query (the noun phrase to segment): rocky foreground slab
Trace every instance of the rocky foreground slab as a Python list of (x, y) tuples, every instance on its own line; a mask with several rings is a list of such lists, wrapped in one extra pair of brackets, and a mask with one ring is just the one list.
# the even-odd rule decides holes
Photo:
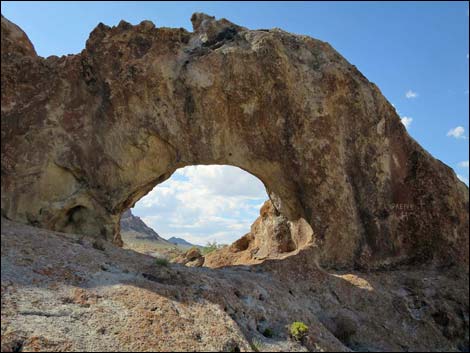
[[(191, 268), (175, 264), (157, 265), (154, 258), (87, 237), (49, 231), (15, 223), (2, 219), (1, 230), (1, 331), (2, 351), (257, 351), (347, 351), (352, 350), (413, 351), (468, 350), (468, 272), (464, 270), (399, 269), (395, 271), (363, 273), (358, 272), (328, 273), (312, 268), (302, 254), (279, 261), (268, 261), (261, 265), (228, 267), (223, 269)], [(308, 336), (300, 342), (290, 339), (287, 326), (299, 320), (310, 326)]]

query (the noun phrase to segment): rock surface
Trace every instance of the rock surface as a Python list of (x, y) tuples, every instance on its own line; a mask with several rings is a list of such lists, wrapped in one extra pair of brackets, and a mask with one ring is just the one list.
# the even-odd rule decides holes
[[(97, 247), (95, 238), (54, 232), (1, 219), (1, 351), (285, 351), (468, 351), (469, 313), (468, 271), (458, 271), (454, 268), (437, 270), (416, 267), (384, 272), (322, 272), (311, 266), (307, 252), (281, 260), (265, 261), (262, 265), (232, 267), (223, 269), (192, 268), (174, 264), (159, 266), (152, 257), (126, 250), (105, 242), (103, 247)], [(309, 334), (302, 344), (289, 340), (287, 326), (296, 320), (309, 325)], [(272, 332), (272, 337), (264, 337), (267, 328)]]
[(178, 167), (201, 164), (226, 164), (240, 167), (258, 177), (265, 185), (275, 208), (290, 221), (306, 221), (314, 231), (312, 242), (323, 266), (351, 268), (387, 267), (400, 263), (468, 264), (468, 189), (448, 166), (430, 156), (407, 133), (396, 112), (376, 87), (327, 43), (305, 36), (291, 34), (281, 30), (251, 30), (202, 14), (193, 14), (192, 20), (194, 31), (155, 27), (149, 20), (133, 26), (123, 20), (114, 28), (100, 23), (91, 33), (84, 50), (76, 55), (44, 58), (37, 56), (31, 43), (19, 28), (2, 16), (1, 105), (1, 207), (3, 216), (13, 220), (55, 230), (89, 235), (121, 243), (119, 225), (120, 215), (155, 186), (169, 177)]
[[(305, 220), (290, 221), (278, 212), (271, 201), (266, 201), (260, 210), (260, 217), (252, 224), (250, 232), (229, 246), (212, 252), (206, 255), (204, 264), (205, 266), (214, 268), (232, 265), (240, 265), (257, 264), (262, 262), (267, 259), (281, 259), (293, 255), (298, 254), (300, 249), (305, 249), (312, 246), (313, 236), (312, 229)], [(311, 251), (311, 259), (314, 264), (319, 260), (314, 248)]]
[(203, 256), (202, 255), (199, 249), (195, 247), (193, 247), (180, 256), (174, 259), (173, 262), (177, 263), (182, 264), (189, 267), (199, 267), (203, 266), (205, 261), (205, 257)]

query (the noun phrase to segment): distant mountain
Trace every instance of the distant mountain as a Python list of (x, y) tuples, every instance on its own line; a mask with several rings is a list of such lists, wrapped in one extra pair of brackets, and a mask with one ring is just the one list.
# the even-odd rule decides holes
[(195, 244), (190, 243), (184, 239), (176, 237), (172, 237), (167, 240), (167, 241), (173, 244), (174, 244), (191, 247), (195, 246), (197, 245), (193, 245)]
[(172, 237), (168, 240), (161, 237), (158, 233), (148, 226), (138, 217), (132, 214), (131, 209), (122, 214), (120, 223), (121, 227), (121, 236), (125, 246), (136, 251), (149, 254), (161, 253), (166, 250), (171, 249), (187, 250), (189, 248), (193, 247), (194, 245), (181, 238)]
[(149, 227), (138, 217), (133, 215), (130, 209), (122, 214), (120, 223), (121, 227), (121, 233), (128, 236), (131, 235), (135, 239), (155, 241), (170, 245), (167, 240), (159, 236), (159, 234)]

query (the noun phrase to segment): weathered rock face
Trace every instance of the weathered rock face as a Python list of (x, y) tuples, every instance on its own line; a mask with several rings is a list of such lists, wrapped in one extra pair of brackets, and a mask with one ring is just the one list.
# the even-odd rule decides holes
[(281, 259), (291, 255), (297, 254), (299, 250), (315, 245), (312, 229), (306, 221), (302, 219), (295, 221), (290, 221), (276, 210), (271, 201), (266, 201), (260, 210), (260, 215), (253, 224), (249, 233), (248, 233), (231, 245), (210, 253), (205, 256), (205, 261), (204, 265), (210, 267), (221, 267), (230, 265), (251, 264), (257, 264), (262, 262), (267, 259)]
[(180, 256), (174, 259), (173, 262), (177, 263), (182, 264), (189, 267), (200, 267), (204, 264), (205, 260), (204, 255), (203, 257), (199, 249), (195, 247), (193, 247)]
[(56, 230), (94, 235), (119, 242), (119, 220), (122, 212), (180, 167), (199, 164), (225, 164), (237, 166), (257, 176), (265, 185), (276, 209), (290, 221), (303, 219), (311, 225), (322, 264), (337, 266), (378, 266), (405, 261), (468, 262), (468, 188), (458, 180), (451, 169), (425, 152), (407, 133), (395, 111), (376, 87), (327, 43), (278, 30), (250, 30), (201, 14), (192, 16), (194, 32), (179, 29), (157, 28), (147, 20), (136, 26), (123, 22), (112, 28), (100, 23), (91, 34), (83, 51), (78, 55), (38, 58), (26, 34), (2, 16), (2, 183), (2, 215), (11, 219)]

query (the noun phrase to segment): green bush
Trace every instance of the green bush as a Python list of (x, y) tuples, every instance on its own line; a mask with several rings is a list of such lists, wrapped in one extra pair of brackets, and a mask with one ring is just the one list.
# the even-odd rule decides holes
[(169, 261), (165, 258), (156, 258), (155, 262), (157, 265), (167, 267), (169, 263)]
[(306, 325), (302, 322), (294, 322), (290, 325), (289, 330), (291, 337), (298, 341), (301, 341), (308, 333), (308, 326)]
[(262, 342), (255, 338), (251, 343), (250, 345), (253, 351), (256, 352), (261, 352), (265, 351), (264, 346)]
[(268, 338), (272, 338), (273, 337), (273, 333), (271, 329), (270, 328), (266, 328), (263, 332), (263, 336), (264, 336)]
[(206, 255), (216, 250), (224, 248), (227, 245), (223, 244), (219, 244), (215, 241), (213, 242), (208, 242), (206, 246), (205, 246), (201, 249), (201, 253), (204, 255)]

